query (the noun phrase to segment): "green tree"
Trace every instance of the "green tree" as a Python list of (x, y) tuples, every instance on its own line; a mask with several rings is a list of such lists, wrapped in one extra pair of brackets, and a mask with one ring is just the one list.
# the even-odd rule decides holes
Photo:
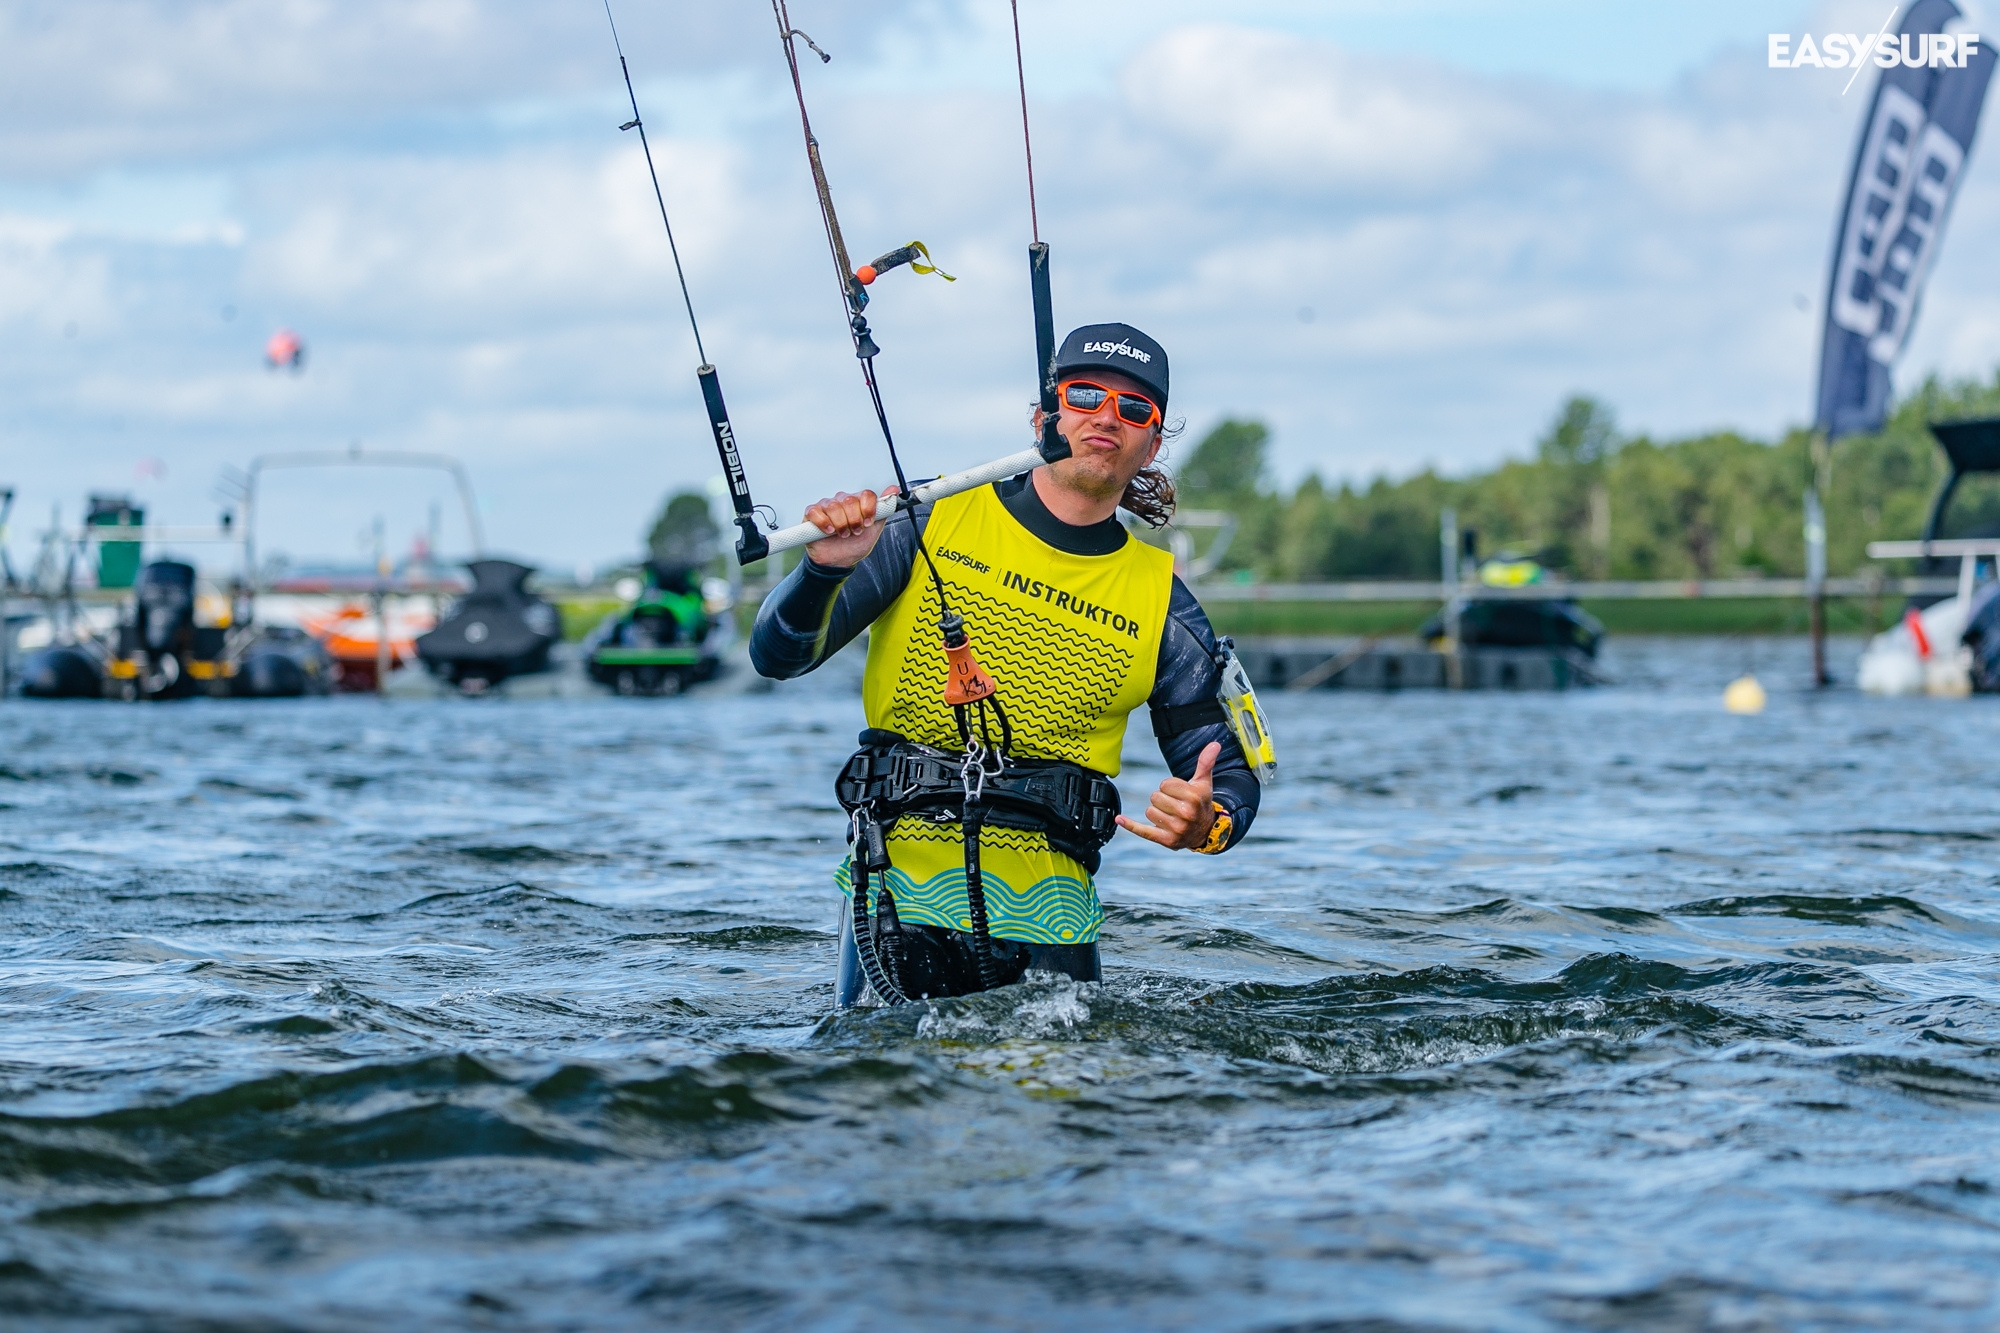
[(1231, 419), (1222, 421), (1201, 439), (1186, 462), (1174, 468), (1177, 504), (1188, 509), (1225, 509), (1236, 517), (1239, 526), (1219, 567), (1225, 570), (1255, 569), (1268, 571), (1275, 565), (1280, 529), (1277, 497), (1263, 490), (1268, 472), (1269, 429), (1260, 421)]
[(1267, 473), (1269, 430), (1261, 421), (1231, 419), (1219, 423), (1199, 442), (1186, 464), (1175, 470), (1177, 488), (1192, 500), (1211, 507), (1226, 507), (1232, 502), (1247, 501), (1259, 495)]
[(646, 540), (650, 558), (666, 564), (698, 566), (715, 556), (720, 532), (711, 515), (708, 498), (703, 493), (684, 491), (672, 494), (651, 527)]
[(1620, 444), (1614, 415), (1608, 407), (1591, 397), (1576, 394), (1566, 401), (1537, 447), (1537, 456), (1542, 461), (1559, 467), (1595, 465), (1608, 460)]
[[(1681, 579), (1767, 575), (1798, 577), (1804, 570), (1802, 493), (1809, 471), (1811, 432), (1799, 427), (1768, 443), (1725, 430), (1668, 441), (1622, 436), (1608, 407), (1579, 394), (1561, 405), (1529, 458), (1510, 460), (1482, 473), (1447, 479), (1427, 470), (1414, 476), (1335, 485), (1314, 473), (1287, 496), (1267, 489), (1269, 431), (1257, 421), (1229, 419), (1205, 436), (1178, 473), (1183, 504), (1234, 511), (1241, 527), (1225, 565), (1279, 580), (1437, 577), (1439, 510), (1454, 507), (1462, 527), (1478, 530), (1485, 553), (1507, 548), (1530, 552), (1578, 577)], [(1850, 575), (1865, 565), (1868, 541), (1918, 537), (1948, 467), (1927, 423), (2000, 414), (2000, 370), (1987, 380), (1927, 381), (1897, 403), (1881, 432), (1841, 440), (1834, 449), (1827, 495), (1829, 573)], [(2000, 531), (2000, 478), (1974, 478), (1954, 500), (1946, 535)]]
[(1567, 400), (1536, 447), (1544, 475), (1540, 501), (1538, 553), (1547, 565), (1588, 576), (1605, 574), (1608, 564), (1608, 538), (1597, 512), (1609, 506), (1609, 491), (1604, 480), (1604, 469), (1621, 444), (1612, 410), (1594, 398), (1577, 394)]

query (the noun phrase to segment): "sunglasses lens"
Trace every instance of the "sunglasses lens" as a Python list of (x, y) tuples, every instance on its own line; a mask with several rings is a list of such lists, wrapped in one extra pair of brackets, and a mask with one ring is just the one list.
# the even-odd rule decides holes
[(1121, 393), (1118, 397), (1117, 411), (1120, 418), (1129, 424), (1139, 426), (1150, 425), (1157, 412), (1155, 405), (1145, 399), (1129, 393)]
[(1064, 387), (1064, 402), (1070, 408), (1081, 411), (1094, 412), (1102, 406), (1108, 396), (1108, 392), (1099, 386), (1080, 383), (1072, 383)]

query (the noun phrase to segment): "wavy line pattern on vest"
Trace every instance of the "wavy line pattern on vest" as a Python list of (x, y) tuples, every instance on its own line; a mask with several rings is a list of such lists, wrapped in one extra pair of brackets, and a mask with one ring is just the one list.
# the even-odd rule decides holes
[[(1104, 914), (1089, 882), (1063, 875), (1048, 876), (1023, 891), (982, 867), (991, 933), (996, 938), (1042, 944), (1090, 943), (1097, 938)], [(920, 883), (899, 868), (892, 868), (887, 875), (900, 920), (956, 930), (970, 930), (963, 866), (941, 872)], [(851, 897), (850, 863), (843, 860), (834, 877), (844, 897)], [(871, 882), (869, 911), (875, 911), (876, 885)]]

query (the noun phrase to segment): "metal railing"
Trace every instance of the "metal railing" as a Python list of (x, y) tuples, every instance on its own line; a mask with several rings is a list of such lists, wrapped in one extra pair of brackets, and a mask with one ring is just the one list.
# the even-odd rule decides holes
[[(1802, 599), (1811, 592), (1807, 579), (1771, 578), (1763, 579), (1547, 582), (1507, 588), (1472, 584), (1454, 586), (1435, 581), (1338, 581), (1303, 583), (1257, 583), (1211, 582), (1194, 585), (1191, 589), (1202, 602), (1442, 602), (1457, 594), (1480, 600), (1537, 600), (1555, 597), (1583, 600), (1676, 600), (1714, 598)], [(1825, 595), (1837, 597), (1948, 595), (1958, 590), (1958, 580), (1950, 578), (1846, 577), (1825, 580)]]

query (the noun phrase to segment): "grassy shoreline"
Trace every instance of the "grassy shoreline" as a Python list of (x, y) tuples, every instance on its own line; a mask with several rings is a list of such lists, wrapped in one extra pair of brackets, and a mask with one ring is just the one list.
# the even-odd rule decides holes
[[(1637, 599), (1585, 599), (1580, 605), (1603, 623), (1608, 633), (1659, 635), (1804, 634), (1809, 630), (1807, 602), (1797, 598), (1710, 598), (1677, 600)], [(1243, 637), (1262, 635), (1367, 635), (1408, 636), (1439, 606), (1436, 601), (1317, 603), (1313, 602), (1231, 602), (1208, 603), (1206, 609), (1218, 632)], [(1900, 619), (1905, 599), (1888, 597), (1828, 599), (1827, 616), (1829, 633), (1870, 635)]]
[[(1604, 624), (1608, 633), (1655, 635), (1802, 635), (1808, 631), (1807, 604), (1799, 598), (1694, 598), (1688, 599), (1586, 599), (1580, 604)], [(1410, 636), (1439, 605), (1436, 601), (1349, 602), (1269, 602), (1211, 601), (1204, 606), (1218, 633), (1248, 638), (1260, 635), (1318, 636)], [(1877, 598), (1836, 598), (1827, 600), (1828, 632), (1838, 634), (1872, 634), (1892, 625), (1901, 617), (1905, 601), (1896, 595)], [(626, 604), (616, 598), (551, 596), (561, 615), (565, 639), (578, 641), (608, 613)], [(737, 609), (739, 628), (746, 633), (757, 609), (755, 596)]]

